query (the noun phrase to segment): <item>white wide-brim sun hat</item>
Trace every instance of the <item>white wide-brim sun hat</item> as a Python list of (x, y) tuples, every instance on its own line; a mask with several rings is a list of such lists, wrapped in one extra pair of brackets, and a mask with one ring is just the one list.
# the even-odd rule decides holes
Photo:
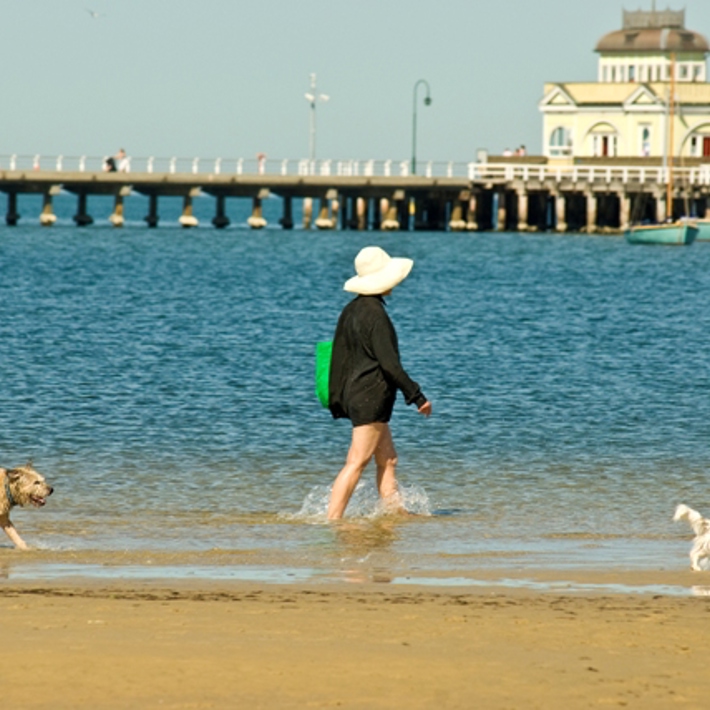
[(362, 295), (379, 295), (385, 293), (396, 286), (407, 277), (413, 266), (413, 260), (406, 258), (391, 258), (381, 247), (371, 246), (362, 249), (355, 259), (355, 268), (357, 275), (349, 279), (344, 286), (344, 290)]

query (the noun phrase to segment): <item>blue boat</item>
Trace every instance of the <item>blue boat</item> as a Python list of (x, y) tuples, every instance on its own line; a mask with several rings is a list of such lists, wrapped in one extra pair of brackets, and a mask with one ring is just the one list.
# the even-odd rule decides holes
[(664, 155), (664, 167), (667, 160), (668, 174), (668, 179), (666, 199), (666, 222), (655, 225), (632, 225), (627, 228), (625, 235), (628, 242), (632, 244), (675, 245), (691, 245), (699, 235), (699, 229), (695, 220), (681, 219), (673, 222), (673, 189), (674, 171), (673, 167), (675, 150), (674, 132), (675, 96), (675, 53), (671, 51), (670, 60), (670, 90), (666, 105), (667, 115), (667, 151)]
[[(681, 220), (676, 222), (656, 225), (637, 225), (629, 227), (625, 233), (626, 240), (632, 244), (680, 245), (691, 245), (699, 235), (700, 230), (694, 221)], [(707, 226), (710, 240), (710, 221)]]

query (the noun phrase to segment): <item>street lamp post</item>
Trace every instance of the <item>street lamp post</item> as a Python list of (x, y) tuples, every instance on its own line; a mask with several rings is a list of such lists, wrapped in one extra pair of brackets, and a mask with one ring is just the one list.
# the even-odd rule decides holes
[(424, 99), (424, 105), (429, 106), (432, 102), (430, 94), (430, 88), (428, 83), (425, 79), (420, 79), (415, 83), (413, 93), (413, 119), (412, 142), (412, 147), (411, 170), (412, 175), (416, 175), (416, 147), (417, 125), (417, 90), (420, 85), (424, 85), (426, 88), (426, 95)]
[(309, 150), (310, 169), (309, 172), (313, 173), (315, 169), (316, 145), (316, 105), (318, 101), (325, 102), (329, 100), (329, 96), (324, 94), (317, 94), (316, 89), (316, 73), (310, 73), (310, 92), (306, 93), (305, 97), (308, 101), (310, 105), (310, 127)]

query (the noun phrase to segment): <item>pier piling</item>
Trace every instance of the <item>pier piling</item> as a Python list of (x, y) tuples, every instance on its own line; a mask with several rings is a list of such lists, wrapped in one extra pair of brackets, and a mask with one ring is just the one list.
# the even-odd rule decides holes
[(252, 210), (252, 214), (247, 220), (248, 225), (253, 229), (262, 229), (267, 225), (267, 221), (263, 216), (262, 199), (268, 197), (269, 193), (268, 189), (262, 189), (257, 196), (253, 197)]
[(74, 216), (73, 219), (77, 226), (82, 227), (93, 224), (93, 217), (87, 213), (87, 193), (82, 191), (77, 194), (77, 212)]
[(335, 220), (330, 217), (329, 201), (327, 197), (323, 196), (320, 200), (319, 214), (315, 221), (315, 225), (318, 229), (325, 230), (333, 229)]
[(528, 218), (529, 216), (529, 199), (527, 191), (521, 190), (516, 193), (517, 197), (517, 209), (518, 215), (517, 230), (521, 232), (527, 232), (529, 228)]
[(158, 196), (155, 192), (148, 195), (149, 201), (149, 213), (143, 218), (149, 228), (156, 228), (159, 222), (158, 209)]
[(124, 227), (124, 200), (125, 196), (129, 195), (131, 191), (129, 187), (122, 187), (115, 196), (114, 201), (114, 212), (109, 216), (109, 220), (114, 227)]
[(472, 192), (469, 199), (467, 208), (466, 219), (466, 229), (469, 231), (474, 231), (478, 230), (478, 221), (477, 212), (478, 198), (477, 194)]
[(305, 197), (303, 200), (303, 229), (309, 230), (312, 222), (313, 206), (313, 200), (309, 197)]
[(216, 197), (216, 213), (211, 223), (217, 228), (221, 229), (225, 228), (230, 225), (230, 221), (226, 214), (225, 205), (225, 196), (219, 193)]
[(193, 201), (194, 191), (191, 191), (183, 197), (183, 210), (178, 222), (185, 228), (190, 228), (198, 226), (199, 222), (193, 213)]
[(20, 216), (17, 211), (17, 192), (13, 191), (7, 192), (7, 203), (6, 224), (9, 226), (15, 226), (19, 220)]
[(56, 222), (57, 218), (53, 211), (53, 196), (60, 193), (61, 189), (59, 186), (53, 186), (43, 193), (43, 205), (39, 220), (41, 226), (51, 226)]
[(292, 211), (292, 198), (290, 194), (283, 197), (283, 214), (279, 221), (283, 229), (288, 230), (292, 230), (294, 225)]

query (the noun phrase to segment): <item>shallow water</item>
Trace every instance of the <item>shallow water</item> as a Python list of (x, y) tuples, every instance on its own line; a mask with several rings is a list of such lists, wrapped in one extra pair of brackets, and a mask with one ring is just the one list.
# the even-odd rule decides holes
[[(71, 224), (74, 202), (61, 195), (56, 201), (60, 224), (44, 230), (32, 220), (15, 228), (0, 227), (0, 341), (0, 465), (16, 465), (31, 457), (57, 488), (43, 511), (14, 511), (13, 518), (23, 536), (40, 549), (38, 569), (90, 559), (92, 555), (128, 555), (140, 567), (159, 553), (170, 556), (166, 569), (187, 566), (208, 577), (215, 553), (237, 569), (317, 570), (316, 575), (416, 576), (417, 570), (471, 573), (477, 569), (594, 568), (686, 569), (690, 530), (670, 520), (679, 501), (709, 513), (710, 411), (710, 245), (671, 249), (626, 245), (622, 239), (564, 235), (315, 232), (247, 229), (235, 201), (232, 227), (220, 232), (211, 227), (212, 200), (195, 200), (202, 227), (184, 231), (166, 219), (153, 231), (140, 224), (145, 206), (127, 199), (128, 228), (116, 231), (103, 222), (81, 230)], [(328, 488), (346, 453), (350, 429), (320, 408), (313, 392), (313, 343), (329, 338), (348, 295), (341, 290), (358, 249), (373, 242), (416, 261), (411, 277), (390, 298), (388, 308), (399, 334), (403, 363), (435, 405), (428, 421), (399, 401), (392, 422), (410, 520), (380, 516), (370, 470), (342, 525), (323, 524)], [(18, 557), (0, 539), (0, 563), (20, 572)], [(280, 206), (267, 200), (267, 218), (275, 225)], [(40, 213), (25, 197), (23, 214)], [(98, 200), (95, 214), (111, 210)]]

